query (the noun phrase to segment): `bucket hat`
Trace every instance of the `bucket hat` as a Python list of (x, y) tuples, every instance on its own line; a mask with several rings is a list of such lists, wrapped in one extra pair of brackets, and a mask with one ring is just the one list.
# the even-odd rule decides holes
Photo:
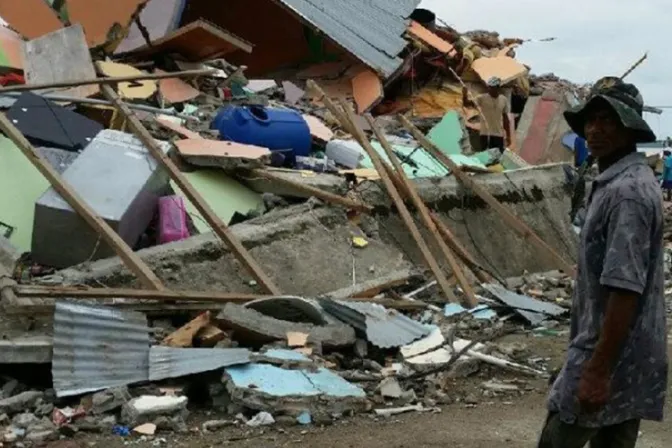
[(569, 126), (576, 134), (585, 139), (584, 129), (586, 118), (586, 113), (591, 105), (596, 101), (605, 101), (616, 113), (625, 127), (635, 132), (636, 143), (647, 143), (656, 141), (656, 136), (643, 117), (643, 110), (644, 104), (642, 96), (639, 91), (633, 84), (625, 83), (618, 77), (604, 77), (597, 81), (592, 88), (586, 101), (582, 104), (564, 112), (564, 116)]

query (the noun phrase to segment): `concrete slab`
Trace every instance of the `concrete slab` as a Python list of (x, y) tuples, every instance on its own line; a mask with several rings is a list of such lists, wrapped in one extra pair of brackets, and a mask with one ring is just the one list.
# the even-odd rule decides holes
[(354, 344), (355, 340), (355, 333), (352, 327), (344, 324), (331, 324), (320, 326), (304, 323), (299, 323), (275, 319), (239, 305), (228, 303), (218, 316), (217, 320), (226, 327), (234, 329), (236, 338), (243, 338), (257, 342), (269, 342), (281, 340), (285, 340), (289, 332), (295, 332), (308, 334), (308, 343), (318, 344), (325, 347), (342, 347)]
[(364, 390), (326, 369), (322, 368), (315, 370), (289, 370), (266, 364), (251, 364), (249, 365), (225, 369), (224, 379), (233, 402), (260, 411), (269, 411), (275, 415), (287, 413), (294, 416), (307, 411), (314, 417), (321, 414), (330, 417), (336, 413), (342, 413), (349, 410), (360, 411), (367, 410), (369, 406)]
[(6, 340), (0, 340), (0, 364), (37, 364), (50, 363), (52, 355), (52, 338), (49, 336), (28, 336), (24, 337), (17, 337)]

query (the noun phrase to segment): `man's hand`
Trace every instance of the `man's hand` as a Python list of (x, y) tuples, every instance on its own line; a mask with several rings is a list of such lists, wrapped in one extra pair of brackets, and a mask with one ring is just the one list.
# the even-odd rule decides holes
[(591, 361), (586, 364), (582, 372), (578, 387), (577, 396), (582, 412), (590, 414), (600, 411), (607, 403), (611, 395), (611, 376), (608, 369), (596, 365)]

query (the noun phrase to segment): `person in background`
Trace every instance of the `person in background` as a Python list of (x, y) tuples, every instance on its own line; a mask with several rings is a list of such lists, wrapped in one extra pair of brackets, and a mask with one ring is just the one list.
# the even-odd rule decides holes
[(668, 369), (663, 237), (663, 201), (659, 184), (643, 153), (637, 152), (637, 144), (656, 141), (655, 135), (642, 116), (644, 102), (637, 88), (613, 76), (597, 81), (584, 104), (565, 112), (565, 118), (572, 130), (587, 141), (591, 154), (596, 158), (599, 171), (586, 197), (586, 215), (581, 229), (577, 271), (572, 308), (569, 346), (565, 363), (549, 393), (547, 418), (538, 444), (538, 448), (583, 448), (589, 441), (591, 448), (632, 448), (636, 445), (641, 420), (662, 421), (667, 389)]
[(662, 183), (662, 187), (666, 194), (666, 201), (672, 201), (672, 152), (668, 149), (663, 152), (664, 163), (663, 166)]
[(487, 82), (488, 92), (478, 96), (472, 101), (469, 97), (469, 93), (467, 88), (463, 86), (463, 104), (467, 107), (477, 107), (481, 115), (480, 135), (481, 151), (493, 148), (497, 148), (502, 154), (511, 141), (511, 129), (509, 117), (510, 109), (509, 100), (502, 94), (501, 81), (498, 77), (492, 77)]

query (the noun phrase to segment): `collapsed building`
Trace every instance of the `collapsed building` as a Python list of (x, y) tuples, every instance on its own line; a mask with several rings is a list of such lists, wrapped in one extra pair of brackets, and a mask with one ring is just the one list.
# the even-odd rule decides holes
[[(562, 141), (568, 130), (561, 113), (581, 95), (581, 87), (530, 75), (530, 68), (515, 60), (515, 48), (523, 42), (484, 32), (462, 33), (441, 24), (415, 0), (393, 2), (229, 0), (225, 9), (215, 0), (127, 0), (115, 2), (25, 0), (0, 2), (0, 14), (10, 27), (2, 29), (0, 149), (0, 290), (2, 297), (0, 364), (50, 364), (55, 398), (37, 390), (0, 396), (0, 413), (47, 415), (45, 405), (74, 406), (59, 424), (100, 423), (95, 416), (113, 413), (102, 425), (183, 430), (188, 398), (140, 394), (128, 386), (207, 377), (211, 405), (223, 413), (244, 415), (250, 425), (284, 416), (303, 423), (370, 409), (374, 394), (399, 404), (403, 392), (397, 383), (429, 368), (455, 369), (457, 349), (444, 345), (456, 318), (494, 323), (502, 309), (516, 313), (524, 325), (537, 325), (566, 315), (577, 240), (569, 220), (571, 187), (564, 164), (574, 158)], [(486, 79), (499, 77), (512, 104), (514, 140), (504, 153), (479, 147), (480, 111), (462, 104), (463, 85), (474, 95), (484, 92)], [(461, 360), (545, 376), (544, 366), (521, 362), (462, 338)], [(379, 388), (362, 387), (354, 379), (365, 370)], [(53, 437), (55, 428), (36, 424), (30, 433)], [(14, 423), (5, 439), (28, 437)], [(530, 272), (554, 272), (522, 281), (512, 280)], [(417, 401), (407, 394), (404, 406)]]

